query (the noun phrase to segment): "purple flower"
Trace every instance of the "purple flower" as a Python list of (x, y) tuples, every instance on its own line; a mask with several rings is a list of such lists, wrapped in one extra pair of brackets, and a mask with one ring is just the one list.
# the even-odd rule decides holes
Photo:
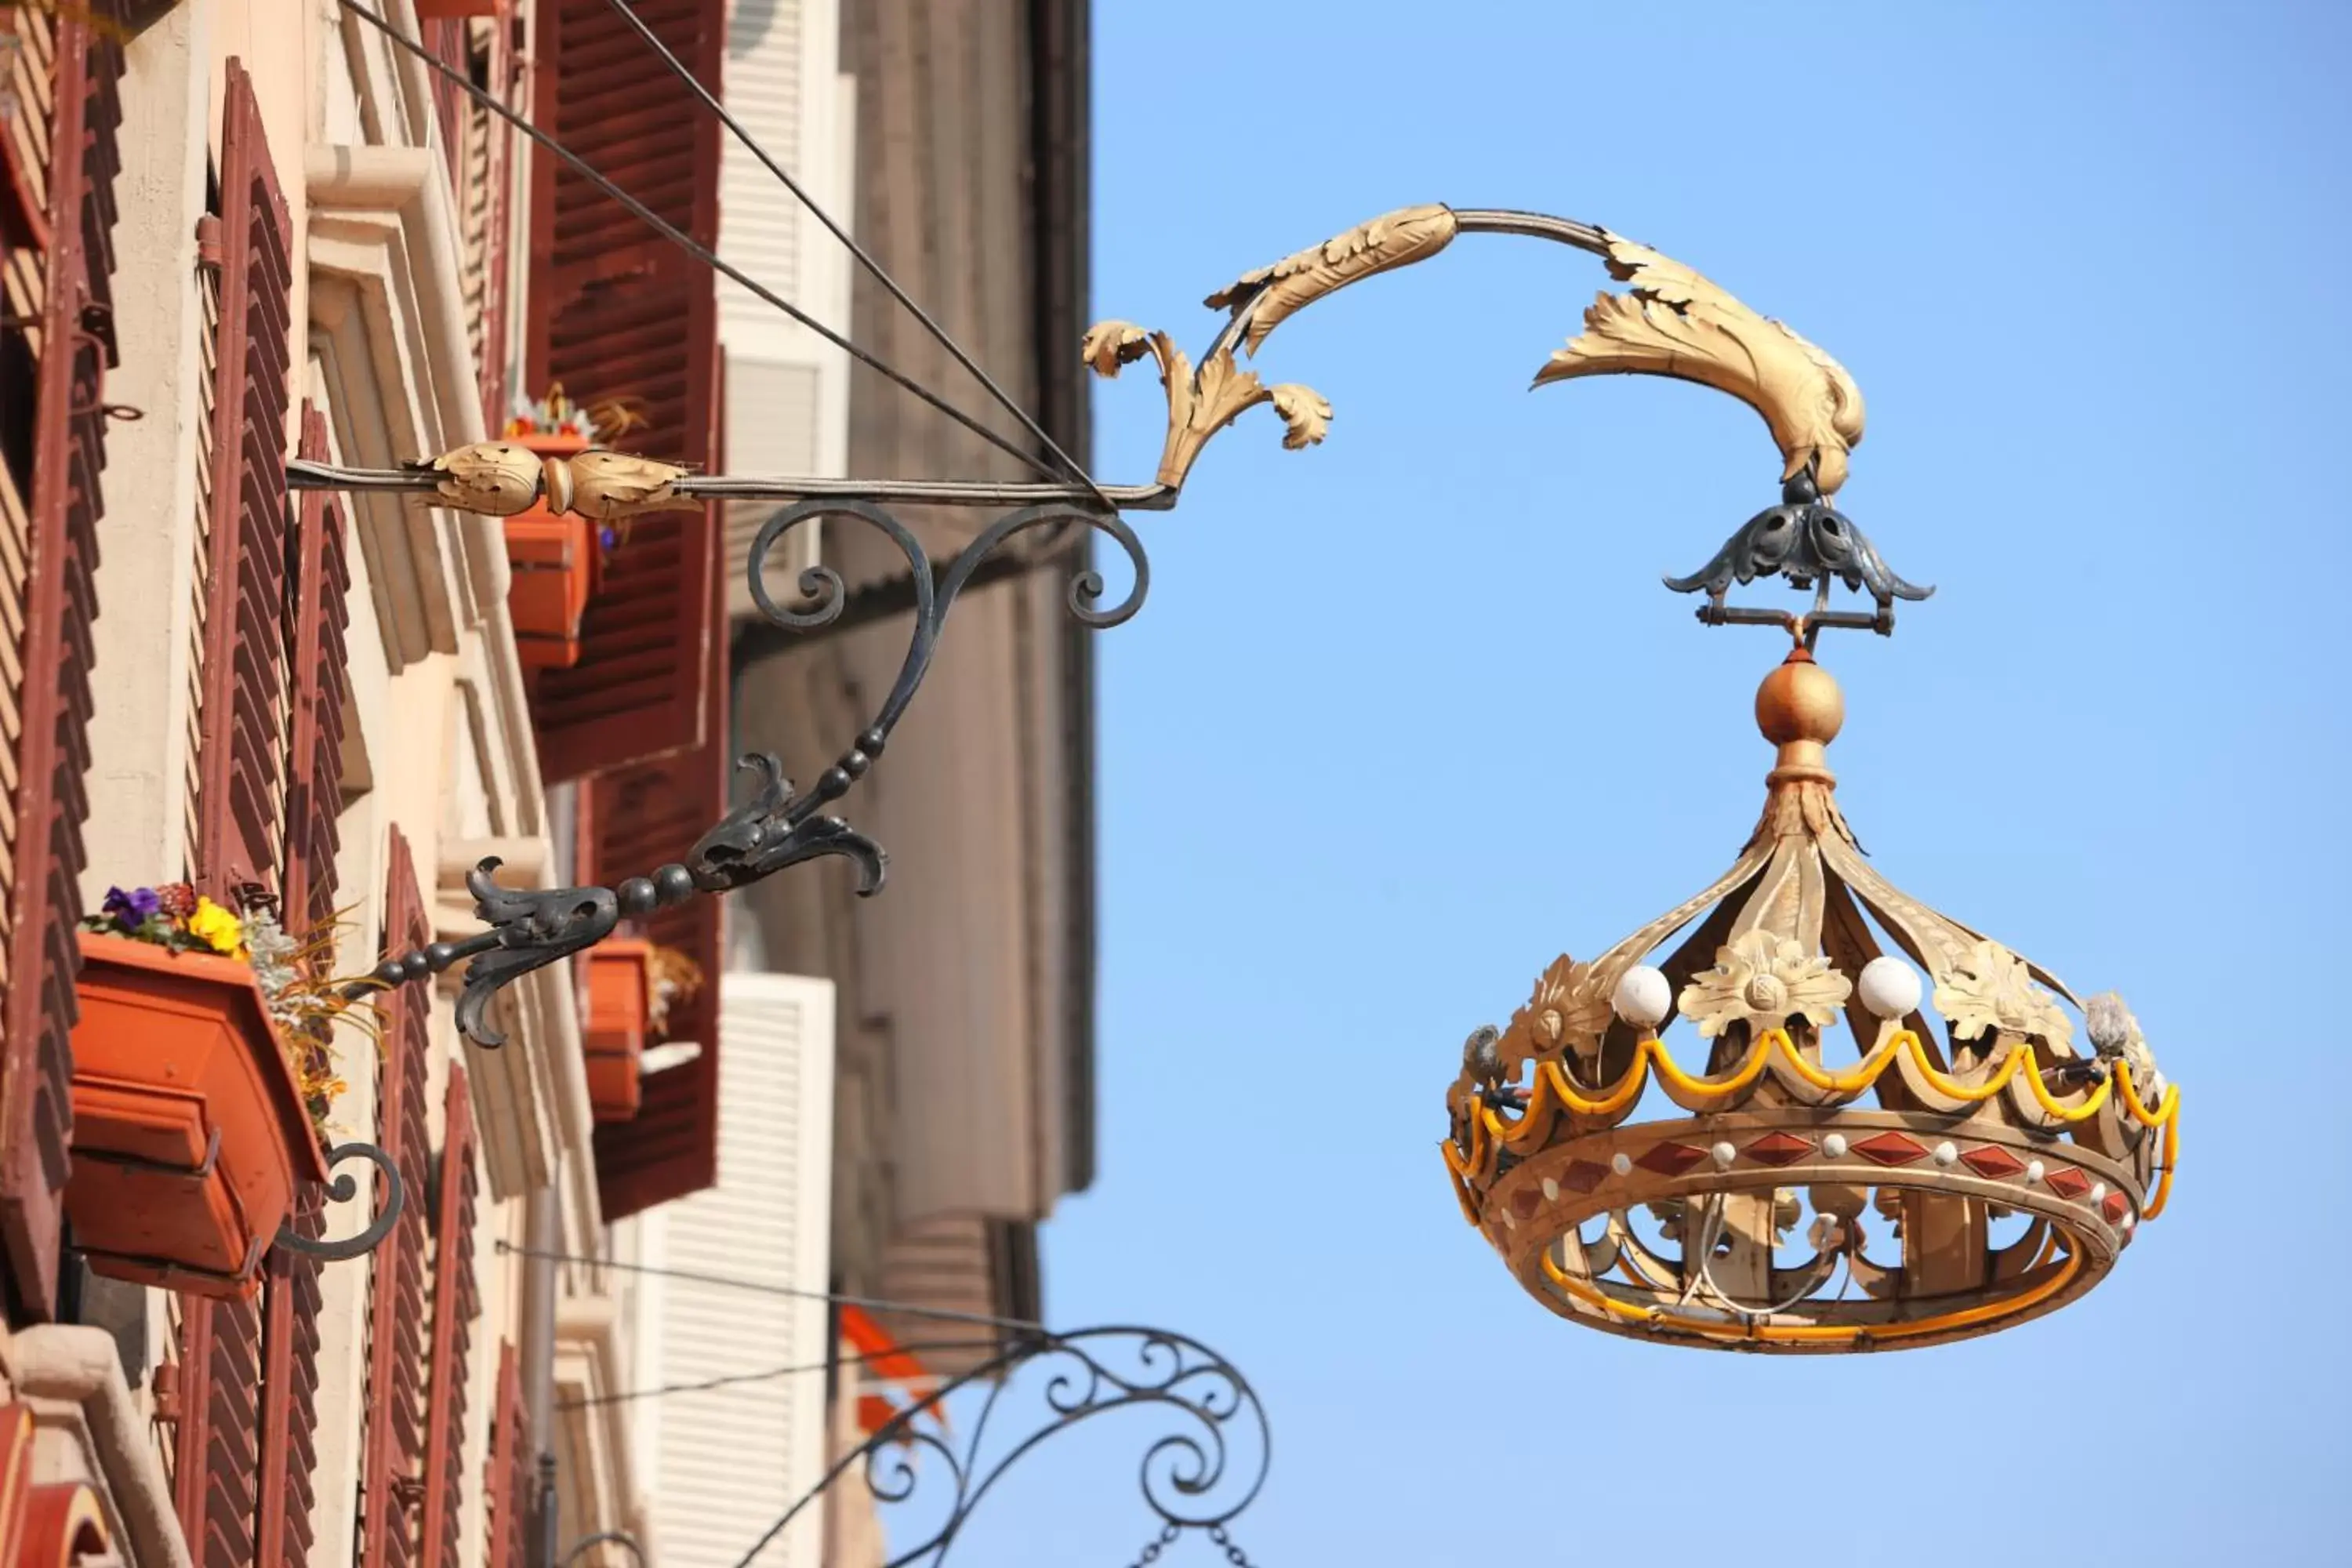
[(156, 891), (148, 888), (136, 888), (127, 893), (119, 888), (110, 887), (101, 904), (102, 912), (128, 929), (136, 929), (159, 913), (160, 900)]
[(601, 549), (609, 553), (618, 544), (618, 536), (616, 531), (607, 525), (600, 531), (599, 541)]

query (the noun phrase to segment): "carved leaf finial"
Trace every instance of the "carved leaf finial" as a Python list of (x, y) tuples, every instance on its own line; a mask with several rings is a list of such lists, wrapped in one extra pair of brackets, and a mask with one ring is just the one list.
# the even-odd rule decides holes
[(1785, 458), (1784, 480), (1811, 467), (1816, 486), (1824, 497), (1840, 489), (1848, 473), (1848, 452), (1862, 440), (1865, 409), (1857, 384), (1833, 358), (1782, 323), (1759, 314), (1692, 268), (1622, 237), (1607, 235), (1607, 261), (1612, 276), (1633, 286), (1623, 294), (1601, 293), (1584, 316), (1584, 331), (1549, 358), (1535, 378), (1537, 384), (1596, 374), (1643, 374), (1693, 381), (1737, 396), (1761, 414)]

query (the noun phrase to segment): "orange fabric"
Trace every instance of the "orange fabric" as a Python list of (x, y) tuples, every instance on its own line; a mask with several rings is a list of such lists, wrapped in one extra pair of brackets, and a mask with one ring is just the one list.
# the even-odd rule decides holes
[(894, 1383), (929, 1385), (933, 1377), (917, 1356), (900, 1348), (893, 1338), (866, 1311), (856, 1306), (845, 1305), (841, 1308), (841, 1331), (864, 1359), (864, 1366), (878, 1378)]

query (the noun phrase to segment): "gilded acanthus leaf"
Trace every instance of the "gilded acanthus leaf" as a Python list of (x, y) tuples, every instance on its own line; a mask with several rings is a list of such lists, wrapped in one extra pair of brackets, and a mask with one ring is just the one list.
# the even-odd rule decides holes
[(1449, 207), (1432, 204), (1402, 208), (1361, 224), (1323, 243), (1305, 248), (1271, 266), (1255, 269), (1204, 300), (1211, 309), (1228, 309), (1256, 301), (1245, 334), (1247, 351), (1254, 356), (1267, 335), (1284, 320), (1318, 299), (1360, 279), (1423, 260), (1443, 249), (1456, 234), (1456, 219)]
[(1610, 273), (1633, 287), (1623, 295), (1600, 294), (1584, 317), (1584, 331), (1550, 357), (1536, 377), (1537, 384), (1596, 374), (1643, 374), (1695, 381), (1738, 397), (1762, 415), (1785, 458), (1784, 479), (1811, 466), (1820, 493), (1829, 496), (1845, 482), (1849, 452), (1863, 437), (1865, 407), (1855, 382), (1834, 359), (1788, 327), (1756, 312), (1694, 270), (1649, 248), (1612, 235), (1606, 237)]
[(1280, 384), (1270, 389), (1269, 396), (1276, 410), (1286, 425), (1285, 447), (1295, 451), (1324, 440), (1333, 413), (1330, 404), (1312, 388), (1297, 384)]
[(1149, 331), (1124, 321), (1103, 321), (1088, 331), (1081, 341), (1084, 361), (1098, 374), (1114, 377), (1123, 365), (1150, 353), (1160, 365), (1169, 405), (1169, 426), (1157, 480), (1171, 488), (1179, 487), (1207, 440), (1248, 408), (1271, 402), (1286, 426), (1285, 447), (1295, 450), (1322, 441), (1332, 416), (1329, 403), (1310, 388), (1294, 383), (1265, 388), (1255, 372), (1240, 369), (1229, 349), (1214, 353), (1195, 374), (1188, 358), (1164, 332)]
[(1801, 1016), (1816, 1028), (1830, 1026), (1852, 992), (1852, 983), (1806, 945), (1758, 926), (1719, 949), (1716, 966), (1691, 978), (1679, 998), (1679, 1011), (1696, 1025), (1702, 1037), (1719, 1037), (1733, 1023), (1746, 1021), (1754, 1030), (1782, 1027), (1790, 1016)]
[(528, 510), (540, 498), (543, 459), (525, 447), (505, 441), (487, 441), (462, 447), (415, 466), (438, 475), (434, 494), (448, 505), (477, 515), (506, 518)]
[(1150, 337), (1141, 327), (1129, 321), (1112, 320), (1097, 323), (1083, 334), (1082, 355), (1086, 363), (1098, 375), (1113, 379), (1123, 366), (1153, 351)]
[(2034, 983), (2023, 961), (1995, 942), (1979, 939), (1935, 987), (1932, 1003), (1937, 1012), (1949, 1021), (1958, 1038), (1969, 1039), (1998, 1031), (2018, 1037), (2039, 1037), (2063, 1054), (2071, 1049), (2072, 1024), (2050, 993)]
[(571, 473), (571, 511), (604, 522), (622, 521), (652, 512), (700, 510), (706, 502), (676, 494), (673, 486), (689, 471), (682, 467), (622, 453), (593, 448), (564, 460)]

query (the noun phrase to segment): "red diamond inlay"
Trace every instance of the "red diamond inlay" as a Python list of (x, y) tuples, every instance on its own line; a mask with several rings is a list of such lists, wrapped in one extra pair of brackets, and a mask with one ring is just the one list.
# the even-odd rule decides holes
[(1852, 1145), (1852, 1152), (1881, 1166), (1892, 1167), (1907, 1164), (1926, 1157), (1928, 1152), (1923, 1145), (1900, 1132), (1887, 1131)]
[(2129, 1207), (2126, 1200), (2120, 1193), (2110, 1193), (2103, 1202), (2102, 1210), (2105, 1218), (2112, 1224), (2119, 1224)]
[(2051, 1191), (2066, 1199), (2076, 1199), (2087, 1193), (2092, 1184), (2089, 1178), (2079, 1171), (2070, 1167), (2059, 1167), (2050, 1171), (2045, 1181)]
[(1509, 1201), (1511, 1213), (1519, 1219), (1530, 1218), (1537, 1210), (1541, 1200), (1539, 1192), (1531, 1186), (1524, 1186), (1513, 1194)]
[(1776, 1131), (1748, 1144), (1744, 1152), (1748, 1157), (1759, 1163), (1773, 1166), (1786, 1166), (1809, 1157), (1813, 1152), (1814, 1145), (1807, 1139), (1781, 1131)]
[(1979, 1175), (1990, 1180), (2018, 1175), (2025, 1169), (2024, 1164), (2006, 1150), (1997, 1146), (1982, 1146), (1964, 1152), (1960, 1156), (1961, 1161)]
[(1655, 1145), (1635, 1162), (1641, 1167), (1668, 1177), (1681, 1175), (1707, 1157), (1705, 1151), (1683, 1143), (1665, 1142)]
[(1589, 1194), (1608, 1176), (1607, 1168), (1598, 1163), (1580, 1159), (1571, 1163), (1561, 1173), (1559, 1180), (1560, 1185), (1576, 1193)]

